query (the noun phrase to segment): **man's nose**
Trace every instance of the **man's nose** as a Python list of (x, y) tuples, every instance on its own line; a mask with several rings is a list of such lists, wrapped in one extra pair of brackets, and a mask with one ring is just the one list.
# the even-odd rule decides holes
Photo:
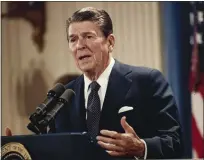
[(83, 49), (87, 48), (86, 47), (86, 43), (84, 39), (83, 38), (79, 38), (77, 44), (77, 48), (78, 50)]

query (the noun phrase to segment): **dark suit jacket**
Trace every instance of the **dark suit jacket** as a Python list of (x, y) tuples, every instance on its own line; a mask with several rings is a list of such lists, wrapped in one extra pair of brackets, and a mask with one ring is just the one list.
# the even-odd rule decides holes
[[(176, 104), (170, 88), (168, 84), (160, 72), (156, 70), (143, 67), (136, 67), (120, 63), (116, 60), (115, 64), (110, 75), (108, 86), (101, 114), (100, 125), (100, 130), (103, 129), (113, 130), (119, 132), (124, 132), (121, 126), (120, 121), (121, 117), (125, 115), (127, 117), (127, 121), (134, 129), (140, 138), (144, 139), (147, 145), (147, 158), (179, 158), (181, 154), (181, 132)], [(76, 95), (72, 101), (72, 105), (68, 107), (68, 106), (61, 109), (56, 118), (56, 132), (82, 132), (86, 131), (86, 120), (85, 118), (86, 114), (84, 100), (84, 78), (83, 75), (70, 83), (65, 87), (75, 91)], [(132, 106), (133, 110), (118, 114), (119, 109), (124, 106)]]

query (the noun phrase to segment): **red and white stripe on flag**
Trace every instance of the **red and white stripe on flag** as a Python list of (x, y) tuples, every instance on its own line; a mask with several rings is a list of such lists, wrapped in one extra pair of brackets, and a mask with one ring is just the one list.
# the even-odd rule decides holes
[(191, 37), (191, 43), (193, 46), (191, 62), (190, 84), (191, 94), (192, 117), (192, 140), (193, 158), (204, 158), (204, 133), (203, 129), (204, 125), (203, 120), (204, 122), (204, 112), (203, 114), (204, 108), (204, 71), (200, 69), (202, 68), (199, 66), (203, 65), (204, 61), (204, 60), (201, 60), (201, 58), (200, 54), (204, 54), (203, 51), (203, 44), (204, 46), (203, 38), (204, 34), (203, 29), (204, 20), (204, 13), (203, 2), (202, 4), (198, 2), (198, 4), (194, 3), (193, 4), (193, 11), (190, 15), (190, 20), (191, 24), (193, 27), (193, 33)]
[(196, 91), (198, 92), (192, 92), (191, 96), (192, 108), (192, 140), (193, 154), (193, 158), (204, 158), (204, 145), (203, 128), (204, 122), (203, 124), (204, 118), (203, 112), (204, 100), (204, 83), (203, 86), (201, 86), (200, 90)]

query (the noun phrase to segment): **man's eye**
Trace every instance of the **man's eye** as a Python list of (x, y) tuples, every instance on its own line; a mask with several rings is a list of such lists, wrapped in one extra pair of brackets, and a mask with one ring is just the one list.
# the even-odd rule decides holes
[(89, 35), (86, 37), (89, 39), (93, 38), (93, 36)]
[(75, 42), (77, 40), (75, 38), (71, 38), (70, 41), (71, 42)]

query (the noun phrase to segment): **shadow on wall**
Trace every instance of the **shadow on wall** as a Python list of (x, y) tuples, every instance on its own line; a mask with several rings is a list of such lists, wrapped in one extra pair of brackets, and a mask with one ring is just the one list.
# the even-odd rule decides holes
[(65, 85), (72, 81), (73, 80), (74, 80), (81, 75), (77, 74), (66, 74), (58, 78), (55, 82), (55, 84), (58, 83), (63, 83), (61, 84)]
[[(29, 117), (36, 109), (37, 105), (38, 105), (43, 102), (46, 97), (49, 87), (47, 81), (47, 77), (51, 78), (49, 80), (53, 78), (49, 75), (44, 75), (48, 73), (49, 74), (49, 72), (45, 70), (44, 65), (45, 64), (36, 65), (36, 63), (33, 59), (30, 63), (30, 68), (21, 75), (18, 78), (16, 88), (17, 105), (19, 113), (20, 116), (24, 116)], [(64, 85), (75, 79), (80, 75), (78, 74), (66, 74), (59, 77), (55, 82), (54, 80), (53, 86), (57, 83), (61, 83)]]
[(17, 96), (18, 110), (20, 115), (23, 116), (30, 116), (30, 114), (34, 112), (37, 106), (38, 105), (43, 102), (43, 101), (45, 98), (48, 91), (48, 85), (46, 81), (44, 73), (46, 73), (44, 69), (44, 67), (37, 68), (34, 61), (31, 61), (29, 70), (26, 71), (23, 75), (23, 77), (18, 76), (17, 87)]

